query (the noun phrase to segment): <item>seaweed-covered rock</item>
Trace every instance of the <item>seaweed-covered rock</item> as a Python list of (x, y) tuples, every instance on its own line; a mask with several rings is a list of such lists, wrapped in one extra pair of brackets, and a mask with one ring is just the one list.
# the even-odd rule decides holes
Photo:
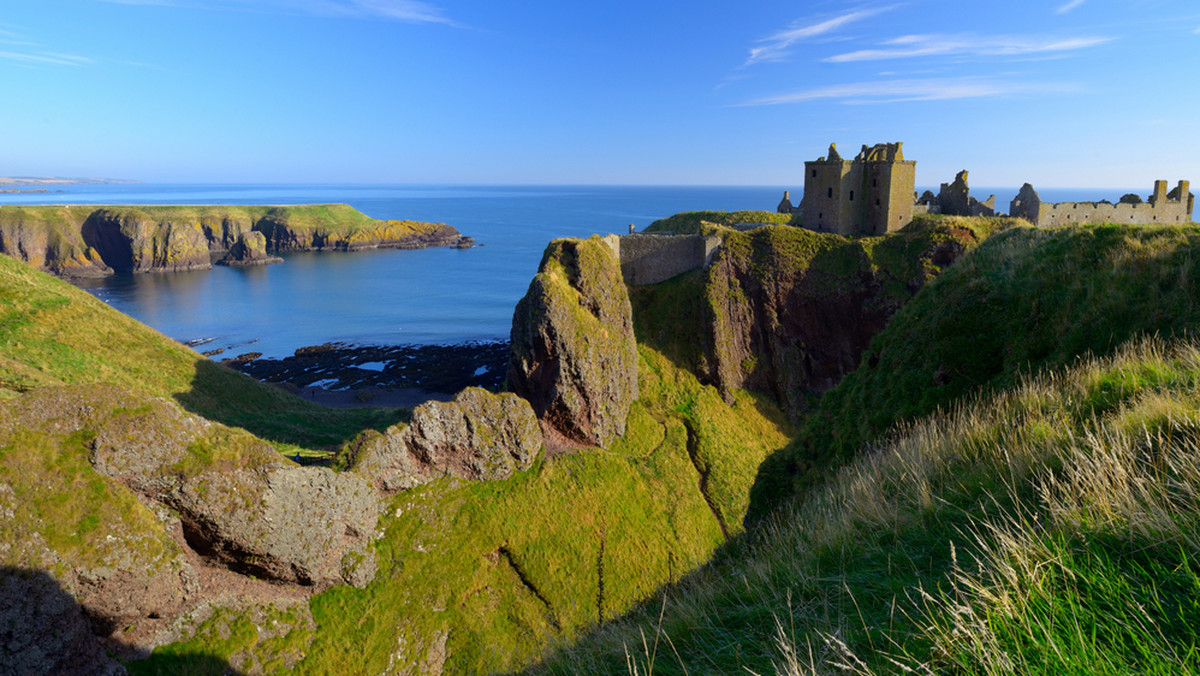
[(542, 445), (541, 429), (529, 403), (513, 394), (494, 394), (479, 388), (469, 388), (459, 393), (452, 402), (429, 401), (415, 409), (410, 426), (402, 428), (395, 425), (384, 433), (368, 432), (347, 449), (355, 472), (373, 481), (379, 490), (388, 493), (413, 487), (443, 476), (450, 476), (479, 481), (503, 480), (530, 467)]
[(542, 422), (576, 443), (605, 446), (624, 433), (629, 407), (638, 395), (636, 346), (629, 298), (615, 254), (598, 236), (587, 240), (563, 239), (553, 241), (545, 251), (538, 273), (514, 312), (508, 388), (529, 401)]

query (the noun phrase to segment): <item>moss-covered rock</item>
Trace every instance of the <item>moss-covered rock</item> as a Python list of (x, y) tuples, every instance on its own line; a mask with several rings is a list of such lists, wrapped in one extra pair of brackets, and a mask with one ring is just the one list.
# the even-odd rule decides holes
[(624, 433), (630, 404), (638, 398), (637, 355), (630, 301), (615, 254), (598, 236), (587, 240), (563, 239), (553, 241), (545, 251), (538, 273), (515, 310), (511, 335), (512, 349), (508, 373), (508, 388), (529, 401), (541, 421), (574, 442), (605, 447)]
[(217, 264), (238, 267), (283, 262), (282, 258), (267, 253), (266, 238), (261, 232), (252, 231), (239, 234), (226, 255)]
[(343, 457), (355, 473), (368, 479), (382, 492), (389, 493), (414, 487), (444, 476), (450, 476), (478, 481), (492, 481), (510, 478), (515, 472), (529, 469), (542, 446), (542, 433), (536, 417), (527, 402), (513, 394), (494, 394), (479, 388), (468, 388), (458, 394), (452, 402), (429, 401), (416, 408), (409, 426), (394, 426), (382, 434), (372, 431), (366, 433), (346, 448)]

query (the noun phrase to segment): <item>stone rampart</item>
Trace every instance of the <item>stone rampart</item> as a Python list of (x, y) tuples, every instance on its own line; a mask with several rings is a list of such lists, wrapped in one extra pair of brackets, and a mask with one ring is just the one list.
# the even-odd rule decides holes
[(636, 234), (625, 236), (609, 235), (604, 238), (619, 258), (625, 283), (631, 286), (654, 284), (708, 264), (721, 242), (720, 237), (708, 237), (701, 235)]
[(1035, 225), (1043, 227), (1094, 223), (1115, 223), (1140, 225), (1182, 223), (1190, 222), (1192, 218), (1193, 199), (1187, 181), (1181, 181), (1176, 189), (1167, 194), (1166, 181), (1156, 181), (1153, 193), (1147, 202), (1122, 201), (1117, 203), (1101, 202), (1070, 202), (1052, 203), (1042, 202), (1030, 184), (1025, 184), (1010, 206), (1010, 215), (1028, 220)]

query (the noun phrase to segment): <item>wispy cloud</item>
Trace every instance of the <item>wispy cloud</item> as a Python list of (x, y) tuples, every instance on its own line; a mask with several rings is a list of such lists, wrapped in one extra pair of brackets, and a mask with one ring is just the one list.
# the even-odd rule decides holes
[(847, 104), (874, 104), (904, 102), (1006, 97), (1025, 94), (1059, 92), (1074, 90), (1075, 86), (1056, 83), (1011, 82), (969, 78), (951, 79), (915, 79), (852, 83), (813, 88), (753, 100), (740, 105), (745, 106), (765, 106), (802, 103), (823, 100), (835, 100)]
[(413, 23), (435, 23), (455, 26), (460, 25), (448, 17), (440, 7), (421, 0), (97, 0), (114, 4), (197, 8), (215, 10), (232, 10), (324, 16), (369, 17), (382, 18)]
[(798, 42), (828, 34), (850, 24), (893, 9), (895, 5), (883, 7), (871, 8), (862, 8), (816, 22), (796, 22), (789, 28), (758, 41), (762, 46), (751, 48), (750, 53), (744, 65), (748, 66), (761, 61), (777, 61), (787, 56), (791, 47)]
[(829, 57), (823, 60), (833, 63), (840, 63), (898, 59), (931, 56), (954, 56), (1005, 57), (1067, 52), (1089, 48), (1112, 41), (1114, 38), (1101, 36), (1068, 38), (1012, 36), (989, 37), (928, 35), (909, 35), (884, 42), (882, 48), (858, 50)]
[(0, 51), (0, 59), (31, 65), (83, 66), (93, 63), (91, 59), (75, 55), (49, 52), (27, 53), (8, 51)]
[(1056, 14), (1065, 14), (1075, 9), (1084, 4), (1086, 0), (1071, 0), (1058, 7), (1055, 11)]

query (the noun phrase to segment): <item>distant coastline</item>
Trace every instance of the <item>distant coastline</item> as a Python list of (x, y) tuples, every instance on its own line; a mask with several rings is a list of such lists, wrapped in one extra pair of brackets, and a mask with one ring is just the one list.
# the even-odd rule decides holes
[(45, 186), (90, 185), (115, 185), (140, 184), (144, 181), (125, 179), (90, 178), (46, 177), (34, 177), (18, 176), (10, 177), (0, 176), (0, 192), (6, 193), (29, 192), (50, 192)]

